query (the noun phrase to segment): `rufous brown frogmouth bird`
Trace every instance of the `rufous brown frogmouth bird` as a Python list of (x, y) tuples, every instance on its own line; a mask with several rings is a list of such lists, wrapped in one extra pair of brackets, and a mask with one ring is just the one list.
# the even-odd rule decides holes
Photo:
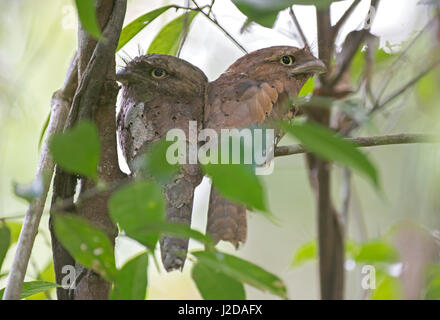
[[(326, 68), (323, 62), (315, 58), (307, 48), (301, 49), (289, 46), (276, 46), (258, 50), (245, 55), (232, 64), (218, 79), (210, 83), (207, 88), (207, 99), (204, 118), (205, 127), (217, 130), (224, 129), (249, 127), (260, 124), (266, 124), (272, 121), (292, 118), (295, 111), (289, 98), (296, 97), (307, 80), (315, 74), (325, 72)], [(207, 231), (213, 238), (215, 242), (222, 240), (232, 242), (236, 246), (246, 241), (246, 207), (229, 201), (222, 197), (215, 189), (215, 184), (211, 190), (208, 214)], [(282, 136), (278, 131), (275, 141), (275, 145)]]
[[(196, 121), (199, 131), (201, 127), (205, 98), (207, 79), (201, 70), (184, 60), (171, 56), (154, 54), (137, 57), (127, 64), (125, 68), (117, 73), (117, 80), (123, 84), (122, 101), (121, 108), (117, 118), (118, 134), (122, 151), (130, 169), (134, 175), (142, 173), (137, 172), (136, 161), (148, 147), (166, 136), (168, 130), (176, 128), (181, 129), (185, 132), (188, 140), (189, 121)], [(194, 190), (201, 181), (203, 176), (197, 164), (185, 164), (180, 167), (178, 174), (169, 182), (163, 184), (163, 191), (166, 203), (166, 216), (168, 221), (190, 225)], [(183, 268), (189, 240), (170, 236), (163, 236), (160, 242), (162, 260), (166, 271)]]

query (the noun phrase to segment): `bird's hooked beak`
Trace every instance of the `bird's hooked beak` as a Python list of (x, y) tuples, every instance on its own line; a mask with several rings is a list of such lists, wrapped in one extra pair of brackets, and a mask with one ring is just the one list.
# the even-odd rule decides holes
[(129, 81), (127, 80), (131, 77), (132, 73), (125, 68), (123, 69), (122, 69), (116, 73), (116, 79), (118, 82), (125, 83)]
[(325, 65), (321, 60), (317, 59), (313, 59), (305, 62), (295, 67), (291, 70), (291, 74), (293, 75), (304, 74), (319, 74), (327, 72), (327, 69)]

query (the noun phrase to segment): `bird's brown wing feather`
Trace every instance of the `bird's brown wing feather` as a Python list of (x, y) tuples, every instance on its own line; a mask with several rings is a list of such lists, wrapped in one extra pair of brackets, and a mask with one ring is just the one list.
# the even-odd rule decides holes
[(228, 77), (224, 80), (221, 76), (219, 79), (209, 84), (208, 91), (208, 96), (207, 109), (205, 112), (205, 121), (206, 127), (218, 130), (228, 128), (242, 128), (257, 124), (263, 123), (272, 113), (274, 104), (278, 101), (279, 92), (282, 91), (282, 83), (272, 86), (265, 82), (243, 79), (235, 81), (234, 77)]
[[(239, 77), (226, 75), (209, 84), (208, 89), (208, 98), (207, 107), (205, 111), (205, 127), (217, 130), (231, 128), (243, 128), (262, 123), (269, 119), (275, 119), (279, 118), (274, 109), (283, 91), (283, 86), (281, 82), (276, 82), (273, 86), (265, 82), (251, 80)], [(245, 242), (247, 233), (246, 210), (246, 206), (235, 203), (229, 201), (219, 194), (214, 185), (211, 190), (208, 213), (207, 232), (212, 236), (215, 243), (221, 240), (228, 241), (237, 247), (241, 243)]]

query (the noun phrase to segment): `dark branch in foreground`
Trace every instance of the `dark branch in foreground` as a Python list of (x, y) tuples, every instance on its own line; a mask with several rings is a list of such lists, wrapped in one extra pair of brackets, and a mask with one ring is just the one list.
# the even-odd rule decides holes
[[(405, 144), (424, 143), (440, 143), (440, 136), (424, 134), (396, 134), (394, 135), (377, 136), (369, 137), (347, 138), (346, 141), (349, 141), (355, 144), (359, 147), (371, 147), (387, 145)], [(298, 144), (296, 145), (282, 146), (275, 148), (275, 157), (279, 157), (284, 156), (297, 154), (306, 153), (306, 149), (302, 145)]]

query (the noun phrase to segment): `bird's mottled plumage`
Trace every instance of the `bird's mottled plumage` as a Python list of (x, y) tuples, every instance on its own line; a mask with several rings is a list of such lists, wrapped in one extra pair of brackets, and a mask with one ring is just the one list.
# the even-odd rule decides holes
[[(118, 73), (117, 80), (123, 84), (122, 103), (117, 120), (119, 141), (125, 158), (132, 172), (136, 173), (136, 161), (145, 149), (165, 136), (168, 130), (176, 128), (184, 130), (188, 139), (189, 121), (196, 121), (198, 125), (198, 131), (201, 127), (204, 107), (207, 78), (201, 70), (184, 60), (170, 56), (153, 54), (138, 57), (129, 62), (125, 68)], [(202, 174), (197, 164), (187, 164), (181, 166), (179, 173), (174, 177), (172, 181), (164, 185), (163, 189), (167, 205), (167, 217), (168, 221), (190, 225), (194, 189), (201, 182)], [(169, 271), (182, 268), (184, 263), (188, 244), (188, 239), (165, 236), (161, 241), (161, 251), (164, 267)]]
[[(279, 120), (293, 117), (295, 109), (289, 103), (289, 97), (297, 96), (302, 87), (313, 74), (326, 71), (324, 64), (313, 56), (307, 48), (301, 49), (288, 46), (275, 46), (254, 51), (240, 58), (233, 64), (219, 78), (208, 85), (205, 112), (205, 127), (217, 130), (231, 128), (243, 128), (266, 123), (272, 120)], [(245, 206), (232, 203), (224, 199), (213, 187), (211, 194), (208, 215), (207, 232), (212, 235), (215, 241), (224, 240), (232, 242), (236, 246), (246, 240), (246, 210)], [(280, 134), (278, 132), (276, 142), (279, 142)]]

